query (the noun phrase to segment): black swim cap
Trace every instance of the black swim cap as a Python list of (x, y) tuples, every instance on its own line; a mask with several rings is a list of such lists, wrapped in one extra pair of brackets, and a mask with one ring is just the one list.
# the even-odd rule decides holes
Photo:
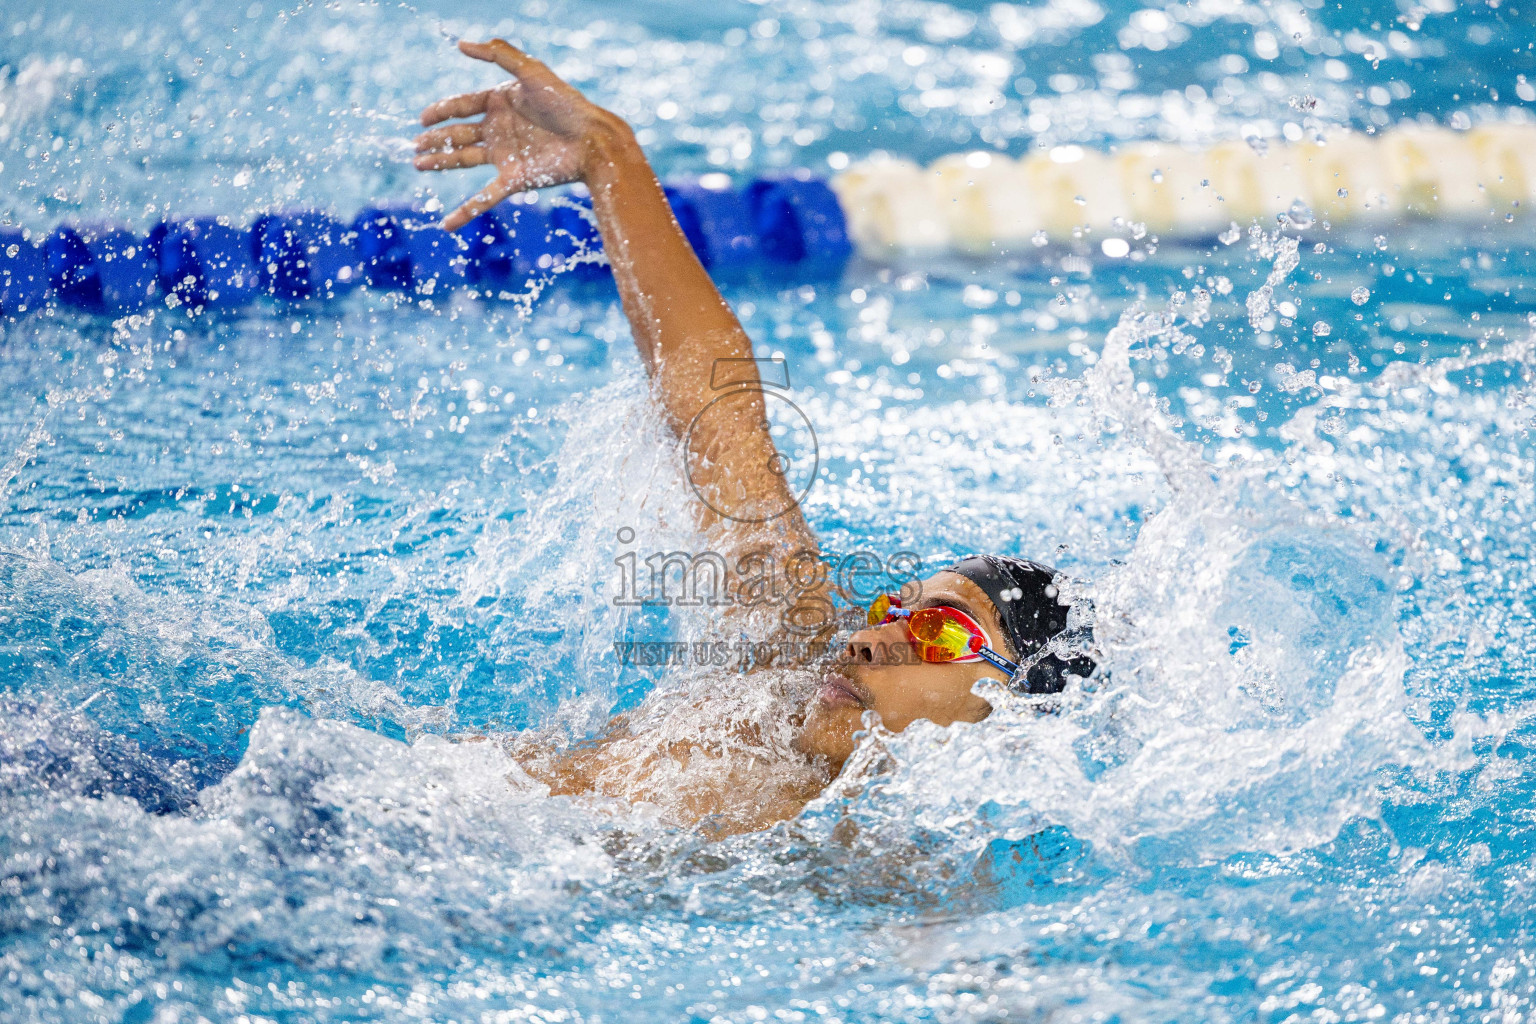
[[(946, 571), (957, 573), (977, 584), (992, 601), (1017, 661), (1026, 663), (1067, 627), (1069, 607), (1058, 602), (1054, 583), (1055, 571), (1036, 562), (1007, 556), (989, 555), (971, 555), (947, 567)], [(1064, 659), (1050, 653), (1036, 661), (1015, 683), (1016, 687), (1030, 694), (1058, 693), (1065, 687), (1068, 673), (1086, 678), (1096, 666), (1086, 655)]]

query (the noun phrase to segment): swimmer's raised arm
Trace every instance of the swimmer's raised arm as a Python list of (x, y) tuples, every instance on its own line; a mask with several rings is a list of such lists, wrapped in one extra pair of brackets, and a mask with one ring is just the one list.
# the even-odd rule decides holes
[[(455, 231), (515, 192), (579, 181), (588, 186), (604, 244), (636, 342), (668, 424), (679, 437), (689, 437), (691, 477), (705, 499), (699, 510), (703, 526), (724, 526), (738, 545), (783, 547), (813, 555), (820, 549), (780, 471), (760, 391), (745, 391), (733, 405), (733, 414), (695, 418), (720, 395), (710, 387), (716, 359), (752, 359), (752, 343), (681, 232), (656, 176), (629, 126), (621, 118), (593, 104), (541, 63), (500, 39), (485, 43), (459, 43), (464, 54), (498, 64), (516, 78), (495, 88), (445, 99), (427, 107), (422, 116), (424, 126), (483, 114), (479, 121), (432, 128), (418, 136), (416, 166), (427, 171), (492, 164), (498, 173), (491, 183), (445, 218), (444, 227)], [(740, 507), (745, 500), (790, 510), (772, 520), (771, 527), (719, 515), (714, 509)]]

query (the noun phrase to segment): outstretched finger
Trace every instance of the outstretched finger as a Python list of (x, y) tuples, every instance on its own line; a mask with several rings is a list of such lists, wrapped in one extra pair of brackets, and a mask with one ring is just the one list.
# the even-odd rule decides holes
[(413, 163), (416, 169), (426, 171), (437, 171), (478, 166), (488, 163), (490, 159), (488, 152), (483, 146), (471, 146), (446, 152), (428, 153), (421, 154), (415, 157)]
[(434, 102), (423, 110), (420, 120), (425, 127), (447, 120), (483, 114), (486, 110), (490, 89), (477, 92), (458, 95)]
[(415, 140), (415, 148), (418, 153), (437, 151), (448, 151), (473, 145), (483, 141), (483, 130), (479, 123), (457, 124), (431, 129), (420, 134)]
[(513, 185), (499, 176), (483, 189), (450, 213), (442, 222), (442, 227), (449, 231), (456, 231), (505, 199), (517, 190)]
[(485, 43), (461, 41), (459, 47), (466, 55), (496, 64), (514, 75), (521, 81), (539, 86), (561, 81), (546, 65), (502, 39), (494, 39)]

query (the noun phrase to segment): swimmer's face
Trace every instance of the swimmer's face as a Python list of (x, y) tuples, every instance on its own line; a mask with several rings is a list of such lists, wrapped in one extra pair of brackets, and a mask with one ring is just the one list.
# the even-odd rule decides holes
[[(979, 721), (992, 711), (988, 703), (970, 691), (975, 682), (984, 677), (999, 678), (999, 670), (985, 662), (933, 664), (916, 659), (902, 620), (857, 630), (834, 666), (828, 672), (813, 699), (798, 743), (803, 752), (826, 757), (837, 770), (854, 750), (854, 733), (862, 728), (861, 718), (866, 709), (875, 711), (885, 727), (897, 733), (921, 718), (942, 725)], [(941, 605), (952, 606), (970, 615), (985, 630), (995, 651), (1011, 657), (993, 603), (977, 585), (962, 575), (945, 571), (902, 589), (903, 607), (912, 610)]]

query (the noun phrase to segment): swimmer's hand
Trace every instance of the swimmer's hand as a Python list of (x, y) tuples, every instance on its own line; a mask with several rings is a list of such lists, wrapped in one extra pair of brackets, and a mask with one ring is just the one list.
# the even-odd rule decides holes
[(493, 164), (498, 175), (482, 190), (444, 217), (442, 227), (455, 231), (516, 192), (586, 180), (588, 168), (615, 134), (628, 134), (628, 127), (617, 117), (592, 103), (543, 64), (499, 38), (486, 43), (462, 42), (458, 46), (465, 55), (497, 64), (516, 78), (494, 88), (447, 98), (427, 106), (420, 117), (424, 127), (483, 114), (479, 120), (431, 128), (417, 136), (415, 167), (434, 171)]

